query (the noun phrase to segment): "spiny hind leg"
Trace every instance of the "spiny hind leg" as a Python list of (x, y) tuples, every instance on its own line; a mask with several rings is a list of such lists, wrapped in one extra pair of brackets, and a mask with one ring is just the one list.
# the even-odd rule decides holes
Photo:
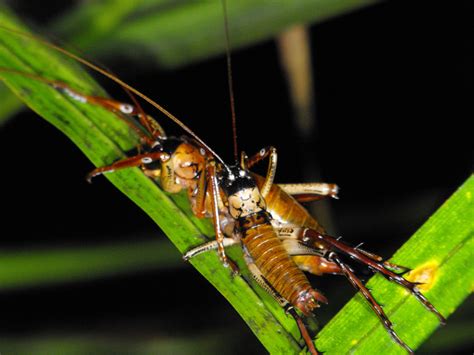
[[(280, 239), (285, 243), (289, 243), (287, 250), (294, 255), (317, 255), (324, 256), (329, 252), (326, 244), (303, 235), (304, 230), (311, 230), (314, 234), (324, 235), (319, 232), (308, 228), (304, 228), (298, 225), (284, 224), (284, 225), (275, 222), (274, 227)], [(382, 264), (383, 268), (401, 275), (411, 270), (410, 268), (392, 263), (383, 259), (382, 257), (367, 251), (360, 248), (361, 244), (355, 247), (351, 247), (341, 242), (341, 243), (349, 248), (352, 248), (354, 252), (364, 256), (377, 263)], [(298, 243), (290, 243), (294, 240), (298, 241)], [(337, 241), (338, 239), (332, 238)]]
[(316, 243), (316, 245), (324, 245), (331, 251), (348, 255), (353, 259), (365, 265), (369, 266), (371, 270), (379, 273), (386, 278), (402, 286), (412, 293), (429, 311), (436, 315), (439, 320), (442, 324), (445, 324), (446, 320), (417, 288), (418, 283), (414, 283), (407, 280), (400, 275), (391, 270), (392, 268), (407, 269), (403, 267), (389, 263), (387, 265), (383, 262), (374, 260), (359, 250), (333, 237), (326, 235), (324, 235), (314, 230), (305, 228), (302, 231), (300, 236), (302, 241), (309, 245)]
[(373, 260), (382, 263), (384, 267), (399, 274), (400, 275), (402, 275), (407, 272), (411, 271), (411, 269), (404, 266), (398, 265), (385, 260), (380, 256), (362, 249), (359, 247), (363, 244), (362, 243), (357, 246), (353, 248), (358, 251)]
[(328, 258), (336, 263), (341, 269), (343, 273), (350, 282), (365, 298), (372, 309), (376, 314), (391, 337), (407, 351), (411, 354), (413, 354), (413, 350), (401, 339), (395, 331), (391, 322), (383, 310), (382, 306), (378, 304), (378, 303), (367, 288), (362, 282), (354, 273), (352, 269), (346, 264), (341, 261), (338, 256), (335, 252), (329, 252)]
[[(295, 229), (290, 238), (284, 240), (285, 245), (298, 244), (300, 246), (293, 246), (292, 250), (306, 254), (311, 254), (311, 249), (313, 254), (314, 255), (307, 256), (303, 256), (303, 258), (314, 257), (320, 258), (320, 260), (316, 260), (316, 263), (327, 260), (329, 264), (327, 270), (328, 271), (335, 271), (334, 273), (344, 275), (351, 283), (365, 298), (368, 302), (370, 306), (377, 315), (388, 332), (393, 339), (410, 353), (414, 352), (402, 340), (396, 333), (391, 322), (383, 310), (359, 278), (358, 279), (351, 268), (340, 260), (337, 254), (330, 246), (326, 246), (319, 241), (311, 240), (306, 236), (304, 234), (305, 229)], [(311, 263), (303, 259), (303, 266), (312, 266)], [(313, 267), (316, 272), (320, 272), (320, 265), (317, 264)], [(309, 251), (305, 252), (306, 247)], [(325, 256), (317, 256), (320, 254)]]
[(384, 312), (382, 308), (373, 297), (370, 292), (349, 266), (340, 259), (338, 254), (344, 254), (361, 263), (368, 266), (372, 270), (381, 274), (389, 280), (395, 282), (409, 290), (424, 306), (438, 317), (442, 324), (445, 324), (445, 319), (417, 288), (417, 284), (409, 281), (393, 271), (395, 269), (403, 272), (408, 269), (391, 263), (383, 262), (381, 257), (348, 245), (338, 239), (308, 228), (292, 228), (290, 233), (283, 234), (285, 238), (298, 241), (309, 249), (314, 249), (313, 255), (324, 254), (324, 258), (337, 265), (343, 275), (344, 274), (355, 288), (360, 291), (379, 318), (386, 329), (394, 340), (409, 352), (413, 353), (408, 345), (404, 343), (394, 330), (392, 324)]

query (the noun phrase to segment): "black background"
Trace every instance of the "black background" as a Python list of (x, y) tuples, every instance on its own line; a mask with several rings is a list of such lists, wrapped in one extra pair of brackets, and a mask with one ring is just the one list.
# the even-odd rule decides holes
[[(364, 241), (368, 249), (388, 257), (401, 246), (472, 172), (472, 129), (468, 128), (468, 120), (472, 120), (472, 38), (469, 34), (472, 24), (471, 2), (465, 1), (449, 2), (393, 1), (376, 5), (311, 27), (316, 103), (316, 128), (311, 145), (303, 147), (313, 159), (306, 161), (301, 158), (302, 143), (294, 129), (288, 93), (274, 42), (270, 41), (232, 53), (240, 147), (252, 153), (265, 146), (274, 145), (279, 150), (278, 182), (301, 182), (308, 164), (318, 164), (323, 181), (337, 182), (342, 189), (339, 201), (330, 203), (332, 232), (355, 244)], [(13, 251), (35, 247), (71, 246), (141, 238), (162, 237), (148, 217), (102, 178), (90, 186), (82, 178), (93, 166), (63, 135), (33, 114), (25, 111), (0, 129), (0, 147), (2, 153), (3, 219), (2, 248)], [(145, 338), (158, 335), (188, 336), (203, 334), (227, 334), (229, 352), (263, 351), (246, 326), (221, 296), (192, 268), (185, 266), (177, 270), (136, 273), (97, 281), (0, 293), (2, 337), (36, 335), (44, 332), (100, 334)], [(227, 160), (232, 159), (232, 152), (225, 61), (220, 57), (172, 71), (162, 71), (149, 63), (131, 63), (122, 58), (106, 58), (106, 64), (122, 77), (154, 98), (186, 123)], [(317, 314), (324, 323), (354, 294), (343, 279), (327, 277), (315, 280), (332, 302)], [(64, 10), (63, 5), (57, 4), (57, 10), (44, 13), (28, 4), (16, 3), (16, 9), (29, 17), (38, 27)], [(181, 134), (171, 125), (166, 125), (167, 132)]]

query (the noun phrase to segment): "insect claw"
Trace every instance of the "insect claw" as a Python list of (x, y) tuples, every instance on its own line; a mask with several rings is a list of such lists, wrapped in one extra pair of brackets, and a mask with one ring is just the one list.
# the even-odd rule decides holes
[(400, 345), (410, 354), (414, 354), (414, 352), (406, 343), (405, 344), (392, 328), (390, 331), (389, 329), (389, 333), (393, 340)]
[(90, 173), (88, 174), (87, 174), (85, 178), (88, 183), (91, 184), (92, 182), (92, 178), (95, 176)]
[(401, 276), (408, 272), (412, 271), (412, 269), (407, 267), (391, 263), (386, 259), (385, 259), (381, 261), (381, 262), (384, 268), (386, 269), (394, 272)]
[(92, 183), (92, 179), (97, 176), (100, 175), (102, 175), (109, 172), (113, 172), (114, 170), (101, 171), (103, 170), (101, 168), (97, 168), (86, 175), (86, 178), (85, 178), (88, 183)]
[(226, 268), (230, 268), (231, 274), (232, 279), (240, 274), (240, 271), (237, 265), (231, 260), (227, 258), (225, 262), (223, 264)]
[(407, 268), (407, 269), (402, 271), (397, 274), (401, 276), (402, 276), (412, 271), (412, 269)]
[(292, 315), (292, 312), (295, 312), (294, 308), (289, 302), (284, 308), (285, 314), (288, 315)]

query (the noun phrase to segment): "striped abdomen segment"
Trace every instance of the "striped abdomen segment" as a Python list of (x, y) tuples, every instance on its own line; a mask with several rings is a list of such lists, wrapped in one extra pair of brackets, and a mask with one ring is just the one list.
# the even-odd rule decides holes
[(326, 302), (326, 298), (312, 288), (308, 280), (304, 274), (296, 265), (289, 255), (276, 234), (267, 216), (259, 213), (242, 218), (239, 222), (242, 234), (242, 241), (255, 264), (271, 287), (294, 306), (301, 310), (304, 314), (308, 315), (314, 308), (318, 307), (317, 301)]

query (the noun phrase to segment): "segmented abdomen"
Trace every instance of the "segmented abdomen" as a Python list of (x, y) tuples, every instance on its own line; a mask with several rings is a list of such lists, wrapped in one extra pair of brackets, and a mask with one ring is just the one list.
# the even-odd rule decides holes
[(263, 276), (277, 292), (294, 306), (298, 308), (305, 314), (309, 314), (317, 305), (316, 301), (320, 296), (311, 286), (308, 280), (304, 274), (296, 265), (283, 246), (270, 223), (258, 224), (252, 223), (252, 227), (243, 229), (242, 241), (251, 257)]

